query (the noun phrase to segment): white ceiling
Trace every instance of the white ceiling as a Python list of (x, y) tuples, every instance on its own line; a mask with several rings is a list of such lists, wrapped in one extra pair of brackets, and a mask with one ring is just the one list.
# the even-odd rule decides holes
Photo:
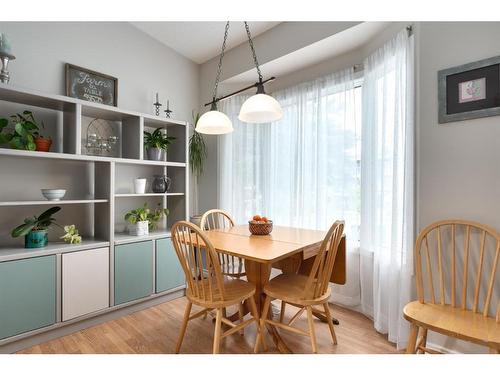
[[(131, 22), (132, 25), (196, 63), (201, 64), (220, 54), (226, 22)], [(226, 45), (226, 49), (228, 50), (246, 41), (246, 33), (243, 22), (230, 22), (230, 26)], [(281, 22), (248, 22), (252, 36), (256, 36), (266, 31), (279, 24)]]
[[(361, 47), (383, 30), (389, 26), (390, 22), (364, 22), (293, 52), (289, 54), (261, 65), (261, 70), (266, 77), (274, 76), (278, 77), (311, 66)], [(254, 68), (223, 81), (226, 84), (238, 83), (238, 84), (255, 82), (256, 73)]]

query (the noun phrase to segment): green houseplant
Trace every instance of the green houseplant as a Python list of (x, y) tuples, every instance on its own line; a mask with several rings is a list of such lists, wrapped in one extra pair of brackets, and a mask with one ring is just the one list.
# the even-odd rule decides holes
[(154, 160), (159, 161), (164, 160), (164, 154), (168, 147), (176, 138), (163, 133), (159, 127), (151, 133), (147, 131), (144, 131), (144, 145), (147, 150), (149, 160)]
[(199, 113), (193, 114), (193, 133), (189, 140), (189, 161), (192, 173), (198, 178), (203, 172), (204, 163), (207, 156), (206, 145), (203, 136), (195, 130), (196, 125), (200, 117)]
[(20, 225), (12, 230), (11, 234), (13, 238), (24, 236), (25, 238), (25, 248), (38, 248), (47, 246), (48, 242), (48, 229), (52, 224), (56, 224), (55, 219), (51, 216), (60, 211), (61, 207), (55, 206), (48, 209), (39, 215), (28, 218), (25, 219), (23, 224)]
[[(0, 144), (8, 144), (14, 149), (45, 151), (49, 151), (52, 141), (50, 138), (44, 138), (40, 133), (40, 129), (36, 121), (32, 112), (25, 110), (22, 114), (18, 113), (10, 116), (13, 127), (9, 133), (7, 129), (9, 122), (6, 118), (0, 119)], [(42, 120), (41, 126), (44, 128), (44, 124)], [(5, 129), (6, 132), (2, 134)]]
[(129, 234), (139, 236), (149, 234), (149, 230), (153, 230), (157, 228), (158, 222), (162, 219), (163, 215), (167, 216), (169, 214), (169, 210), (158, 207), (152, 211), (145, 202), (143, 206), (132, 210), (126, 213), (124, 217), (132, 226), (129, 226)]

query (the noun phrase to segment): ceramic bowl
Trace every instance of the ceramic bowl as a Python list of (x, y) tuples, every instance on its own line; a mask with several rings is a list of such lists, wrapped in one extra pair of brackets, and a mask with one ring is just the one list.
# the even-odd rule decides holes
[(58, 201), (62, 198), (63, 198), (67, 190), (63, 189), (41, 189), (42, 194), (47, 200), (52, 201)]

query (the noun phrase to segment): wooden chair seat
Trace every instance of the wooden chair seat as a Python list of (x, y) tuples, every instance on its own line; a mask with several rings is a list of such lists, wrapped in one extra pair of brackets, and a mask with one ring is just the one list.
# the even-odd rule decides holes
[(221, 296), (220, 290), (215, 287), (217, 285), (214, 277), (212, 280), (205, 279), (198, 283), (199, 290), (202, 289), (208, 292), (212, 288), (213, 290), (212, 301), (207, 301), (203, 298), (196, 297), (191, 290), (187, 291), (186, 295), (189, 300), (194, 303), (205, 307), (214, 308), (228, 307), (240, 303), (240, 302), (249, 298), (255, 294), (255, 286), (248, 282), (230, 277), (223, 277), (224, 292)]
[(444, 305), (428, 303), (421, 303), (418, 301), (414, 301), (407, 304), (404, 308), (404, 317), (411, 322), (416, 322), (423, 327), (439, 333), (486, 346), (500, 348), (500, 326), (493, 317), (485, 316), (481, 313), (475, 313), (469, 310), (464, 310), (459, 307), (453, 307), (450, 305)]
[(319, 304), (327, 300), (332, 292), (329, 287), (325, 293), (318, 297), (314, 298), (313, 295), (315, 289), (314, 284), (310, 289), (309, 287), (310, 294), (304, 294), (309, 277), (309, 275), (292, 274), (282, 274), (272, 279), (269, 283), (265, 285), (264, 290), (265, 294), (275, 299), (279, 299), (290, 303), (304, 305), (302, 306)]

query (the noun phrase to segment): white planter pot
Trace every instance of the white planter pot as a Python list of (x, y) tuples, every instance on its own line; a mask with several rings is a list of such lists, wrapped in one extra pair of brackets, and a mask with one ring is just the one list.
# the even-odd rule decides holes
[(146, 178), (138, 178), (134, 180), (134, 192), (137, 194), (144, 194), (146, 189)]
[(140, 221), (135, 224), (129, 225), (129, 234), (132, 235), (137, 236), (141, 236), (148, 235), (149, 233), (148, 221)]

